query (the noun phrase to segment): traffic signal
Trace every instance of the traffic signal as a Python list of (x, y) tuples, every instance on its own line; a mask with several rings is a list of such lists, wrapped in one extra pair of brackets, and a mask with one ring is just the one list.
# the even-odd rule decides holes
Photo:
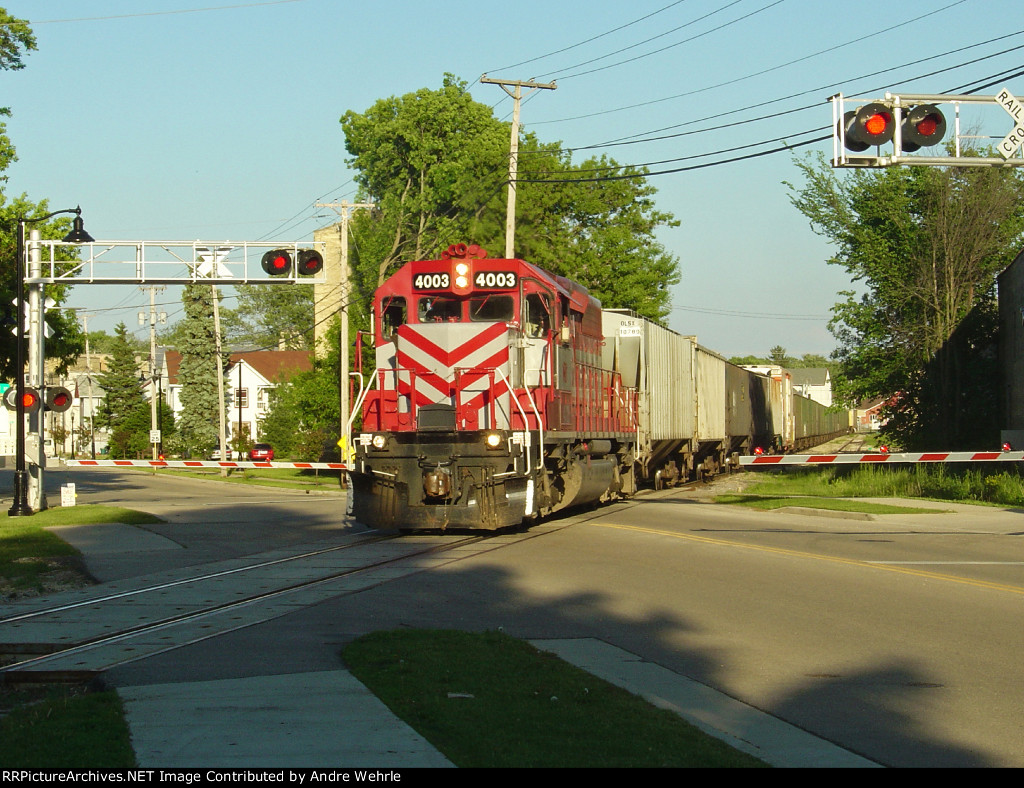
[(61, 413), (70, 409), (73, 404), (73, 397), (70, 391), (66, 388), (62, 386), (49, 386), (45, 388), (45, 410)]
[(946, 121), (944, 115), (935, 105), (928, 104), (915, 106), (904, 115), (901, 126), (902, 150), (909, 152), (917, 151), (920, 147), (934, 145), (940, 142), (946, 133)]
[(282, 276), (290, 273), (292, 262), (291, 257), (287, 251), (283, 250), (273, 250), (265, 253), (262, 258), (261, 264), (264, 271), (271, 276)]
[[(41, 405), (42, 399), (39, 393), (36, 389), (29, 387), (24, 387), (22, 394), (21, 402), (24, 413), (31, 413), (37, 411)], [(13, 385), (4, 393), (4, 405), (9, 410), (18, 410), (18, 404), (17, 387)]]
[(320, 253), (314, 250), (299, 250), (297, 261), (297, 273), (304, 276), (311, 276), (320, 272), (323, 267), (323, 259)]

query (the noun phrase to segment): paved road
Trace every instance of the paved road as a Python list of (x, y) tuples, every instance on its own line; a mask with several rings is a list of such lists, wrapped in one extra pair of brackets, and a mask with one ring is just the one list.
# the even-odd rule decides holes
[[(596, 638), (691, 677), (881, 763), (896, 766), (1024, 766), (1024, 670), (1018, 657), (1024, 648), (1024, 561), (1021, 513), (961, 506), (958, 514), (890, 515), (870, 520), (747, 511), (703, 504), (687, 492), (670, 491), (579, 516), (571, 528), (346, 598), (330, 601), (212, 641), (115, 669), (109, 678), (118, 686), (338, 669), (342, 644), (366, 631), (398, 627), (497, 629), (528, 639)], [(177, 561), (205, 558), (218, 551), (242, 552), (268, 539), (295, 540), (344, 528), (341, 497), (228, 490), (225, 485), (184, 482), (169, 502), (167, 482), (134, 480), (119, 492), (172, 516), (160, 530), (182, 546)], [(125, 574), (167, 557), (120, 559)], [(113, 496), (108, 486), (82, 496)], [(192, 491), (197, 486), (217, 487), (221, 492)]]

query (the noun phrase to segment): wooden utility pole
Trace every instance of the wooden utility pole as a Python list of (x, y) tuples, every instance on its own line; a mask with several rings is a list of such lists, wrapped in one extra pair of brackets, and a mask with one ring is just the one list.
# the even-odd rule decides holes
[(488, 78), (485, 73), (480, 79), (480, 83), (498, 84), (514, 100), (510, 148), (508, 196), (507, 201), (505, 249), (505, 257), (509, 259), (514, 257), (517, 164), (518, 160), (518, 142), (520, 122), (520, 107), (523, 87), (530, 88), (529, 93), (542, 89), (557, 89), (556, 83), (538, 83), (531, 81), (503, 80)]
[(350, 203), (344, 200), (339, 203), (316, 203), (316, 207), (330, 207), (338, 213), (341, 220), (339, 224), (340, 246), (339, 284), (340, 296), (339, 314), (340, 318), (339, 355), (339, 382), (340, 396), (339, 407), (341, 439), (341, 461), (345, 461), (350, 437), (347, 433), (347, 426), (350, 414), (349, 389), (349, 350), (348, 307), (351, 289), (348, 262), (348, 227), (350, 211), (358, 209), (373, 209), (374, 203)]

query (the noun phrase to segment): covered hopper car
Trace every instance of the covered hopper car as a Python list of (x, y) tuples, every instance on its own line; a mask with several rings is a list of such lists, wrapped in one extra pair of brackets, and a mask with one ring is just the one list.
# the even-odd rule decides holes
[(606, 309), (579, 284), (518, 259), (492, 259), (479, 246), (451, 246), (440, 259), (408, 262), (375, 291), (372, 316), (375, 365), (356, 404), (363, 423), (353, 441), (350, 499), (352, 514), (362, 522), (389, 530), (494, 529), (517, 525), (571, 506), (631, 496), (644, 484), (665, 487), (697, 475), (712, 475), (730, 466), (741, 452), (791, 450), (804, 441), (818, 443), (847, 429), (848, 419), (794, 393), (787, 382), (737, 367), (688, 338), (627, 312)]

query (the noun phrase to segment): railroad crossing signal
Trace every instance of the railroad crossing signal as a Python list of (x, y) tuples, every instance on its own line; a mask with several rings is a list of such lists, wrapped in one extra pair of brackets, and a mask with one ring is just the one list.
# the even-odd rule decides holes
[[(264, 271), (271, 276), (286, 276), (290, 274), (292, 269), (292, 258), (288, 251), (281, 249), (267, 251), (262, 257), (261, 264)], [(300, 276), (313, 276), (319, 273), (323, 267), (323, 257), (318, 251), (310, 249), (301, 249), (297, 251), (296, 271)]]
[(60, 386), (47, 386), (45, 389), (45, 399), (44, 404), (46, 410), (55, 412), (62, 413), (70, 409), (73, 404), (73, 395), (66, 387)]
[[(1006, 88), (995, 96), (924, 94), (918, 95), (886, 93), (882, 99), (850, 99), (840, 94), (831, 97), (833, 108), (833, 167), (885, 167), (899, 165), (950, 166), (1024, 166), (1021, 147), (1024, 142), (1024, 107)], [(977, 134), (988, 124), (982, 122), (981, 113), (998, 105), (1014, 119), (1015, 128), (996, 145), (999, 155), (982, 155), (979, 151), (985, 144), (973, 142), (977, 139), (1001, 140), (999, 136)], [(948, 142), (941, 151), (927, 152), (921, 149), (935, 146), (944, 141)], [(960, 132), (965, 122), (972, 132)], [(855, 108), (847, 110), (852, 103)]]
[[(39, 393), (36, 389), (24, 386), (21, 399), (25, 413), (31, 413), (37, 411), (40, 407), (42, 400)], [(18, 398), (17, 387), (12, 385), (4, 394), (4, 406), (9, 410), (17, 410), (18, 404)]]
[(940, 109), (933, 104), (918, 105), (901, 112), (900, 108), (889, 103), (871, 102), (857, 109), (845, 112), (837, 132), (843, 141), (845, 148), (854, 152), (863, 152), (874, 146), (879, 146), (894, 140), (897, 126), (897, 117), (901, 116), (899, 123), (901, 132), (899, 148), (904, 152), (914, 152), (924, 146), (932, 146), (942, 141), (946, 131), (946, 120)]

